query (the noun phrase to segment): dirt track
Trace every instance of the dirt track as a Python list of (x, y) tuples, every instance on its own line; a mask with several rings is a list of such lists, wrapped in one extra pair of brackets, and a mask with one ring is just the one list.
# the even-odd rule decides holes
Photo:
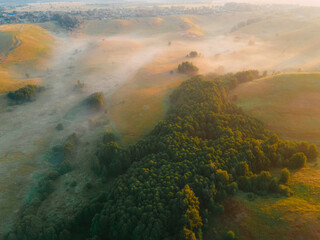
[[(18, 38), (16, 34), (13, 38), (14, 38), (14, 42), (8, 51), (3, 54), (2, 58), (0, 58), (0, 64), (6, 61), (6, 60), (11, 52), (20, 47), (23, 43), (23, 41), (19, 39)], [(22, 24), (18, 31), (19, 33), (23, 27), (23, 26)]]

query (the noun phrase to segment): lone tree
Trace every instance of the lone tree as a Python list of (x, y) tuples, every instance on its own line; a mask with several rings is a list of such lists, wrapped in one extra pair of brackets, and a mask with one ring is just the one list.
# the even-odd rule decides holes
[(191, 51), (188, 56), (189, 57), (191, 58), (195, 58), (199, 56), (198, 52), (196, 51)]
[(191, 75), (197, 73), (199, 69), (194, 65), (190, 62), (186, 61), (181, 64), (179, 64), (178, 68), (178, 72), (181, 73), (189, 74)]
[(85, 104), (91, 108), (98, 110), (102, 108), (103, 107), (105, 103), (104, 96), (103, 92), (97, 92), (92, 94), (85, 100)]

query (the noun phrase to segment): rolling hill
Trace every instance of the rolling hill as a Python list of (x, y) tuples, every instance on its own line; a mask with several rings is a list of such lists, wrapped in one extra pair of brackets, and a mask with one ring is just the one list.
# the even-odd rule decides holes
[(0, 59), (1, 64), (0, 69), (0, 92), (4, 92), (17, 89), (27, 84), (38, 84), (41, 79), (30, 76), (30, 73), (40, 70), (40, 71), (45, 69), (47, 65), (46, 58), (50, 55), (52, 44), (54, 40), (51, 34), (39, 26), (26, 24), (26, 25), (17, 24), (19, 25), (4, 25), (0, 26), (0, 54), (1, 52)]
[(295, 73), (293, 74), (287, 74), (271, 76), (241, 85), (231, 93), (231, 97), (236, 96), (236, 104), (247, 112), (265, 123), (268, 128), (278, 133), (281, 137), (298, 140), (306, 140), (320, 145), (320, 129), (319, 131), (320, 119), (319, 103), (320, 97), (320, 73)]

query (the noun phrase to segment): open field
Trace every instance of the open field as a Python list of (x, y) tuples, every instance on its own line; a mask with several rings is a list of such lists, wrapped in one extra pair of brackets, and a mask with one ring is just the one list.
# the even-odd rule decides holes
[(269, 129), (277, 133), (283, 138), (299, 140), (306, 140), (315, 143), (319, 146), (320, 142), (320, 113), (319, 109), (320, 91), (320, 73), (296, 73), (294, 74), (288, 74), (272, 76), (241, 85), (231, 92), (231, 97), (236, 96), (236, 104), (253, 116), (264, 122)]
[(171, 74), (170, 71), (175, 69), (177, 64), (178, 64), (174, 54), (168, 50), (164, 53), (158, 54), (156, 60), (154, 60), (144, 66), (139, 71), (132, 79), (119, 87), (111, 97), (110, 102), (110, 115), (116, 128), (121, 134), (123, 138), (122, 143), (126, 145), (130, 143), (133, 143), (150, 132), (160, 119), (165, 118), (166, 108), (166, 101), (173, 88), (179, 85), (182, 81), (187, 79), (188, 77), (184, 75), (180, 75), (176, 73)]
[(12, 33), (13, 37), (18, 41), (17, 45), (12, 49), (4, 63), (4, 66), (9, 67), (14, 65), (32, 67), (42, 67), (43, 63), (40, 64), (38, 63), (51, 53), (51, 48), (54, 40), (51, 34), (44, 29), (38, 26), (34, 25), (27, 24), (23, 25), (20, 24), (16, 25), (4, 25), (0, 26), (0, 32), (8, 32)]

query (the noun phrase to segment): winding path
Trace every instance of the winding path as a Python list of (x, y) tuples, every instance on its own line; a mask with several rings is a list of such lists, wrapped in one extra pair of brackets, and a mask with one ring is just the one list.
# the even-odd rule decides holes
[[(14, 37), (14, 42), (12, 46), (8, 51), (4, 53), (4, 56), (0, 58), (0, 64), (6, 61), (10, 53), (21, 46), (23, 43), (23, 41), (19, 39), (18, 38), (16, 34)], [(20, 32), (23, 26), (22, 24), (17, 32), (18, 33)]]

